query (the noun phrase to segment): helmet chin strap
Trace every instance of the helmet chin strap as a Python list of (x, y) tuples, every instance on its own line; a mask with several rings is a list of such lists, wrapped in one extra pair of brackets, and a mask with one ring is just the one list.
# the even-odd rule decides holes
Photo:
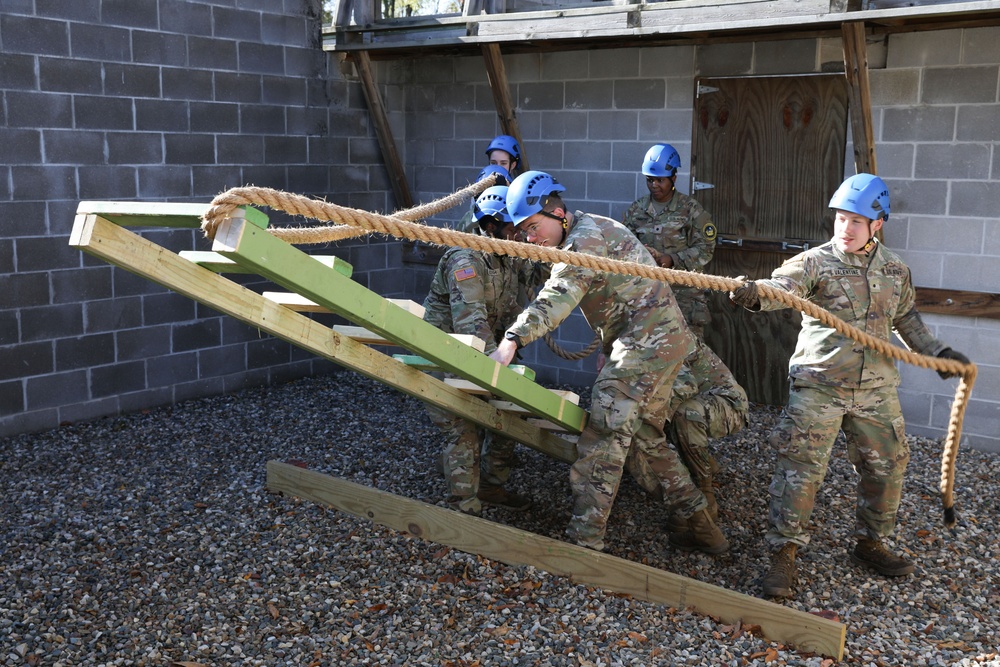
[(870, 220), (869, 223), (869, 232), (870, 238), (862, 248), (862, 251), (867, 258), (870, 254), (874, 249), (876, 247), (877, 243), (871, 230), (871, 227), (874, 221)]
[(564, 216), (559, 216), (547, 211), (542, 210), (540, 213), (545, 216), (558, 221), (561, 223), (562, 231), (562, 236), (559, 245), (561, 246), (565, 240), (568, 230), (568, 219)]

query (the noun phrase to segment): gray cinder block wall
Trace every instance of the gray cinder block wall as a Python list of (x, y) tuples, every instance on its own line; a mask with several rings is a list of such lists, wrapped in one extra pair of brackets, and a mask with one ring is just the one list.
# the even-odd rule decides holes
[[(893, 214), (885, 232), (886, 242), (910, 264), (916, 286), (1000, 292), (1000, 168), (999, 27), (890, 35), (868, 44), (879, 168), (892, 189)], [(571, 206), (620, 219), (629, 203), (646, 190), (638, 169), (646, 148), (664, 140), (679, 148), (683, 162), (678, 187), (688, 193), (694, 87), (697, 76), (747, 76), (842, 71), (842, 48), (839, 39), (806, 40), (507, 55), (504, 59), (530, 167), (553, 173), (567, 187), (566, 200)], [(406, 161), (418, 196), (425, 201), (469, 183), (485, 163), (483, 152), (490, 138), (500, 131), (481, 57), (416, 59), (380, 65), (379, 78), (386, 83), (396, 130), (406, 147)], [(964, 422), (964, 443), (1000, 451), (1000, 320), (926, 315), (925, 320), (942, 339), (968, 354), (979, 366), (979, 377)], [(957, 380), (941, 381), (933, 372), (903, 365), (901, 395), (909, 432), (930, 437), (944, 436)], [(570, 363), (555, 358), (540, 341), (522, 352), (545, 381), (586, 386), (595, 378), (594, 358)], [(556, 333), (566, 348), (581, 349), (593, 335), (578, 313)], [(853, 165), (845, 165), (845, 176), (853, 172)]]
[[(138, 277), (86, 256), (66, 244), (79, 200), (207, 201), (229, 187), (251, 184), (322, 196), (339, 203), (383, 211), (389, 204), (386, 181), (359, 86), (336, 74), (337, 64), (320, 50), (320, 0), (231, 0), (227, 2), (190, 0), (3, 1), (0, 26), (0, 435), (46, 429), (57, 425), (331, 370), (335, 367)], [(357, 273), (358, 280), (378, 282), (398, 260), (381, 243), (353, 242), (339, 251), (347, 260), (369, 269)], [(209, 248), (198, 232), (158, 230), (145, 233), (173, 250)]]

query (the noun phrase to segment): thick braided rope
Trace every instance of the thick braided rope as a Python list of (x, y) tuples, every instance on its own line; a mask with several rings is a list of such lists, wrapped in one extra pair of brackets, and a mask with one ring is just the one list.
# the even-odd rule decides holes
[(559, 357), (569, 360), (574, 361), (586, 358), (596, 351), (601, 344), (601, 338), (597, 336), (584, 348), (578, 351), (574, 352), (569, 351), (559, 345), (549, 333), (545, 333), (543, 338), (550, 350)]
[[(663, 268), (472, 234), (414, 223), (397, 217), (385, 216), (267, 188), (244, 187), (232, 189), (217, 196), (205, 214), (202, 228), (208, 238), (213, 238), (218, 227), (240, 205), (261, 205), (293, 214), (360, 228), (393, 236), (444, 246), (457, 246), (552, 263), (564, 263), (602, 272), (636, 276), (699, 288), (726, 292), (734, 290), (744, 283), (735, 279)], [(942, 491), (946, 517), (954, 520), (953, 501), (954, 467), (964, 414), (977, 370), (975, 365), (917, 354), (870, 335), (843, 321), (822, 308), (795, 295), (758, 283), (759, 294), (815, 318), (846, 336), (893, 359), (936, 371), (952, 372), (963, 376), (953, 406), (942, 462)], [(480, 186), (490, 179), (485, 178), (469, 188)]]

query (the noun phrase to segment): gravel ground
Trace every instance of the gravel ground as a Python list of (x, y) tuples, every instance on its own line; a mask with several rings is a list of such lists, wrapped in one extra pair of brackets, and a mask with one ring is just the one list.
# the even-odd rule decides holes
[[(413, 538), (307, 502), (266, 492), (266, 460), (301, 460), (313, 469), (440, 505), (446, 490), (432, 463), (441, 440), (417, 401), (349, 372), (267, 388), (0, 440), (0, 665), (320, 665), (393, 664), (449, 666), (504, 665), (831, 665), (831, 660), (800, 652), (699, 615), (581, 586), (528, 567), (512, 567)], [(801, 556), (799, 594), (785, 605), (801, 610), (835, 612), (848, 628), (844, 664), (872, 666), (921, 665), (1000, 665), (1000, 558), (993, 533), (1000, 513), (993, 490), (1000, 471), (999, 455), (966, 450), (960, 454), (956, 493), (961, 520), (954, 533), (942, 529), (937, 494), (940, 443), (911, 437), (912, 457), (895, 544), (919, 561), (917, 575), (893, 581), (861, 570), (848, 561), (855, 478), (839, 444), (814, 515), (813, 546)], [(624, 482), (611, 519), (607, 552), (757, 596), (768, 559), (762, 539), (772, 458), (765, 439), (778, 411), (754, 407), (751, 429), (716, 443), (722, 523), (734, 547), (722, 559), (673, 551), (667, 545), (661, 506), (647, 499), (631, 480)], [(535, 508), (522, 514), (487, 508), (485, 518), (560, 539), (570, 511), (567, 466), (521, 447), (511, 486), (535, 498)]]

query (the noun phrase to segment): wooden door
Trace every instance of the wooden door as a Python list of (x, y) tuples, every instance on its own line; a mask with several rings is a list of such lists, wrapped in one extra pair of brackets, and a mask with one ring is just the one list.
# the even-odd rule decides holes
[[(786, 259), (803, 249), (828, 241), (832, 234), (833, 218), (826, 204), (844, 177), (848, 103), (846, 83), (842, 75), (805, 75), (801, 76), (699, 79), (691, 169), (693, 194), (712, 215), (719, 232), (716, 252), (706, 271), (720, 276), (765, 278)], [(732, 305), (724, 293), (711, 293), (712, 321), (705, 331), (706, 341), (724, 360), (755, 403), (783, 405), (788, 395), (788, 360), (793, 352), (802, 317), (793, 309), (753, 314)]]

